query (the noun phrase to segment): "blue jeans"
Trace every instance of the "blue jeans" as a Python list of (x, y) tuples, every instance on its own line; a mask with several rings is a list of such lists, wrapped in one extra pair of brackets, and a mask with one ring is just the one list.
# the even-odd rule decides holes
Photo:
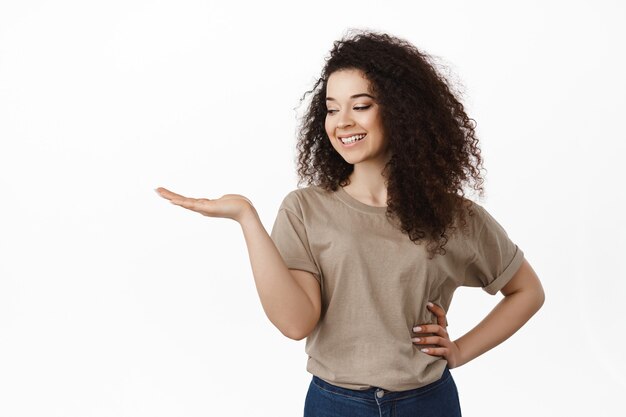
[(461, 417), (460, 405), (457, 388), (447, 365), (442, 376), (439, 380), (425, 386), (410, 390), (402, 391), (388, 391), (375, 387), (364, 390), (352, 390), (330, 384), (314, 375), (305, 398), (304, 417)]

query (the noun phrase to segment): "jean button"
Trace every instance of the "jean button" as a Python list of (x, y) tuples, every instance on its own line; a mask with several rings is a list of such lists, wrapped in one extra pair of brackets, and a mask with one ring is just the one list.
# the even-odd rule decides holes
[(383, 390), (379, 390), (376, 392), (376, 396), (379, 398), (382, 398), (384, 396), (384, 392)]

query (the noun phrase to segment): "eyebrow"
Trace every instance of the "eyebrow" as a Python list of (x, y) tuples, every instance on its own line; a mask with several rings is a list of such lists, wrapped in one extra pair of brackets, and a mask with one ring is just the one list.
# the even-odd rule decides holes
[[(374, 99), (376, 98), (372, 96), (369, 94), (365, 93), (361, 93), (359, 94), (358, 94), (350, 96), (351, 100), (352, 99), (365, 96)], [(331, 97), (326, 97), (326, 101), (335, 101), (337, 100)]]

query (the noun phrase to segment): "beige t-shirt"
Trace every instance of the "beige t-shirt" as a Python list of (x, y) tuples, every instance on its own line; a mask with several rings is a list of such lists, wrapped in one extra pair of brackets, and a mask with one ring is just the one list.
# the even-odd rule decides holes
[(424, 346), (415, 344), (410, 339), (415, 336), (412, 329), (416, 324), (436, 323), (436, 316), (425, 307), (429, 300), (448, 310), (455, 289), (460, 286), (481, 287), (490, 294), (496, 294), (512, 277), (522, 264), (523, 252), (509, 238), (502, 226), (480, 205), (473, 203), (474, 215), (465, 217), (469, 227), (469, 235), (458, 232), (451, 236), (444, 248), (447, 252), (428, 261), (424, 244), (416, 245), (385, 217), (386, 207), (370, 206), (355, 199), (340, 187), (337, 192), (328, 192), (316, 185), (291, 191), (283, 200), (272, 229), (271, 236), (288, 268), (312, 272), (321, 284), (322, 310), (320, 321), (306, 340), (305, 350), (308, 355), (307, 371), (334, 385), (357, 390), (378, 387), (391, 391), (401, 391), (420, 387), (440, 379), (447, 362), (443, 357), (433, 356), (420, 351)]

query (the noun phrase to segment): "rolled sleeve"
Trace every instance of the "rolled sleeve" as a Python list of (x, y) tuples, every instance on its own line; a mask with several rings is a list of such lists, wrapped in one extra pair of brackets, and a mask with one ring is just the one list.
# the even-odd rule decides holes
[(466, 268), (464, 286), (480, 287), (489, 294), (494, 295), (511, 280), (522, 264), (524, 259), (524, 253), (509, 237), (505, 229), (483, 208), (477, 205), (479, 214), (483, 221), (483, 225), (475, 240), (471, 242), (472, 250), (472, 257)]

